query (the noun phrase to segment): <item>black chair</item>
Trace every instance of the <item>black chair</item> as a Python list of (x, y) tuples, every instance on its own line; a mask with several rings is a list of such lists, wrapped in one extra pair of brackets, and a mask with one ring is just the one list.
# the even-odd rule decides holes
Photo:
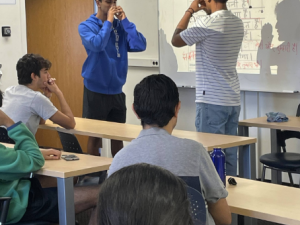
[[(0, 225), (5, 225), (6, 220), (8, 212), (9, 206), (11, 199), (11, 197), (0, 197)], [(13, 224), (9, 224), (12, 225), (49, 225), (52, 223), (41, 221), (37, 221), (33, 222), (21, 222)]]
[(206, 206), (205, 201), (201, 193), (201, 187), (199, 177), (180, 176), (180, 177), (187, 185), (187, 191), (188, 197), (190, 201), (190, 211), (194, 224), (195, 225), (205, 225), (206, 223)]
[[(66, 133), (66, 129), (60, 128), (56, 128), (56, 129), (59, 135), (60, 140), (64, 151), (73, 153), (84, 154), (84, 153), (75, 135), (70, 133)], [(94, 184), (95, 182), (95, 178), (99, 180), (96, 183), (100, 184), (106, 179), (107, 173), (106, 171), (100, 171), (102, 172), (91, 173), (93, 174), (88, 174), (86, 175), (92, 178), (86, 178), (86, 176), (80, 176), (78, 180), (77, 185), (83, 185)]]
[[(300, 139), (300, 132), (292, 131), (285, 131), (277, 130), (277, 138), (278, 144), (282, 149), (283, 152), (277, 153), (270, 153), (263, 155), (260, 157), (260, 161), (263, 165), (262, 176), (261, 180), (264, 181), (265, 179), (265, 174), (266, 168), (267, 168), (284, 172), (287, 172), (289, 176), (291, 186), (295, 185), (294, 184), (292, 177), (292, 173), (295, 173), (300, 174), (300, 154), (298, 153), (287, 152), (286, 149), (286, 144), (285, 142), (287, 139), (294, 138)], [(299, 103), (297, 110), (296, 116), (300, 118), (300, 105)], [(300, 188), (300, 184), (299, 182), (299, 186)]]
[(61, 143), (64, 151), (69, 152), (83, 154), (82, 148), (81, 147), (75, 135), (70, 133), (65, 133), (65, 129), (60, 128), (56, 128), (57, 131), (60, 138)]
[[(260, 161), (263, 165), (262, 176), (262, 181), (266, 180), (265, 179), (265, 174), (266, 168), (273, 169), (271, 170), (276, 170), (288, 173), (291, 186), (295, 185), (294, 184), (292, 176), (292, 173), (295, 173), (300, 174), (300, 154), (298, 153), (287, 152), (286, 149), (286, 145), (285, 141), (288, 139), (292, 138), (296, 138), (300, 139), (300, 132), (290, 131), (282, 131), (278, 130), (277, 133), (277, 139), (278, 143), (281, 147), (283, 152), (277, 153), (271, 153), (265, 154), (260, 157)], [(300, 184), (299, 182), (299, 186), (300, 188)]]
[(11, 138), (9, 138), (7, 131), (4, 127), (0, 127), (0, 142), (12, 144), (16, 144), (15, 143)]

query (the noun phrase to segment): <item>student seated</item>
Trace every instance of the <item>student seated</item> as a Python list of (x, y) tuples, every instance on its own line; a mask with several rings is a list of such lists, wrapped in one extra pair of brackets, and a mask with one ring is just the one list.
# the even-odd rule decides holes
[(147, 164), (135, 164), (121, 169), (110, 176), (102, 185), (100, 190), (97, 210), (98, 214), (98, 225), (154, 225), (192, 225), (192, 219), (189, 210), (189, 202), (184, 182), (178, 177), (163, 168)]
[[(12, 197), (10, 204), (6, 223), (12, 223), (30, 221), (47, 221), (53, 223), (59, 223), (58, 200), (57, 188), (42, 188), (37, 178), (26, 179), (30, 173), (41, 169), (44, 164), (45, 159), (60, 159), (60, 151), (52, 149), (48, 150), (40, 150), (33, 135), (22, 122), (16, 123), (3, 112), (0, 109), (0, 126), (7, 127), (9, 137), (14, 140), (16, 144), (13, 149), (0, 144), (0, 197)], [(99, 185), (91, 187), (74, 187), (75, 212), (77, 213), (95, 207), (97, 202), (95, 197), (99, 192)]]
[[(48, 70), (51, 68), (51, 62), (38, 55), (32, 54), (26, 54), (18, 61), (16, 66), (19, 85), (7, 88), (4, 94), (3, 104), (1, 110), (7, 114), (13, 121), (22, 121), (35, 136), (39, 124), (44, 124), (47, 119), (48, 119), (61, 126), (68, 129), (73, 129), (75, 126), (75, 122), (73, 114), (62, 93), (51, 76)], [(60, 103), (61, 111), (56, 108), (50, 100), (52, 93), (56, 95)], [(43, 91), (43, 95), (40, 91), (39, 90)]]
[(207, 224), (231, 224), (231, 213), (226, 200), (228, 193), (225, 188), (217, 173), (210, 157), (203, 145), (193, 140), (178, 138), (171, 135), (173, 130), (176, 126), (180, 105), (178, 89), (175, 83), (167, 76), (160, 74), (158, 75), (152, 75), (145, 78), (134, 88), (134, 96), (133, 111), (141, 121), (143, 129), (137, 138), (117, 153), (113, 160), (108, 173), (109, 176), (121, 168), (138, 163), (147, 163), (163, 167), (178, 176), (198, 176), (201, 184), (202, 194), (208, 205), (207, 220)]

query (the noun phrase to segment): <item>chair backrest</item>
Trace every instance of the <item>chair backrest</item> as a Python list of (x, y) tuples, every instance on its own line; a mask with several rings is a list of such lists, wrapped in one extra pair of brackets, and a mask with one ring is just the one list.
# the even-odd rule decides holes
[(66, 133), (64, 132), (67, 130), (60, 128), (58, 128), (56, 129), (59, 135), (61, 143), (63, 147), (63, 150), (67, 152), (78, 153), (82, 154), (83, 152), (81, 147), (75, 135), (74, 134)]
[(283, 151), (286, 152), (286, 144), (285, 142), (287, 139), (294, 138), (300, 139), (300, 132), (296, 131), (285, 131), (277, 130), (277, 139), (278, 145), (282, 147)]
[(0, 197), (0, 225), (4, 225), (5, 224), (8, 212), (10, 200), (11, 200), (11, 197)]
[(299, 103), (297, 110), (296, 116), (299, 117), (300, 115), (300, 105)]
[(7, 131), (4, 127), (0, 127), (0, 142), (14, 144), (16, 143), (10, 138), (9, 137)]
[(200, 181), (198, 176), (179, 176), (187, 185), (187, 192), (190, 202), (190, 210), (194, 225), (205, 225), (206, 223), (206, 204), (204, 199), (201, 193), (201, 186)]
[(203, 197), (201, 193), (193, 188), (188, 186), (187, 187), (187, 191), (188, 197), (190, 201), (190, 212), (193, 220), (193, 224), (196, 225), (205, 225), (206, 223), (206, 205)]

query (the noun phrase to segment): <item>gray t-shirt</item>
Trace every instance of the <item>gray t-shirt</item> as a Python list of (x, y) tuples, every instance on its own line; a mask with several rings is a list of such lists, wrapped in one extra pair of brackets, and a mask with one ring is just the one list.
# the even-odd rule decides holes
[(18, 85), (7, 88), (4, 94), (3, 104), (1, 110), (7, 114), (14, 122), (22, 121), (35, 136), (35, 134), (38, 128), (40, 122), (40, 118), (46, 120), (53, 116), (58, 110), (49, 99), (38, 91), (34, 91), (31, 89), (23, 85)]
[[(216, 171), (211, 159), (208, 153), (201, 143), (191, 140), (178, 138), (171, 135), (165, 130), (160, 128), (149, 128), (151, 129), (142, 130), (139, 136), (116, 154), (110, 167), (108, 172), (108, 176), (120, 169), (127, 166), (139, 163), (146, 163), (162, 167), (170, 171), (178, 176), (199, 176), (203, 196), (206, 201), (214, 203), (222, 198), (226, 198), (228, 194), (219, 176)], [(214, 220), (207, 210), (207, 225), (215, 225)]]

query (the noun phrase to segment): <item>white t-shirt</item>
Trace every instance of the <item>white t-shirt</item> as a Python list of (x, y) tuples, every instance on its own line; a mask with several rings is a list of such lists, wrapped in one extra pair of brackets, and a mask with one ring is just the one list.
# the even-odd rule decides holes
[(210, 15), (199, 17), (196, 21), (194, 26), (181, 32), (180, 35), (186, 44), (190, 46), (196, 43), (196, 102), (200, 102), (217, 105), (228, 106), (236, 106), (240, 105), (240, 86), (237, 74), (236, 67), (238, 55), (240, 50), (244, 34), (244, 28), (242, 20), (234, 15), (232, 12), (225, 10), (219, 10)]
[(27, 87), (23, 85), (18, 85), (7, 88), (4, 94), (3, 104), (1, 110), (7, 114), (14, 122), (22, 121), (35, 136), (35, 134), (38, 128), (40, 122), (40, 118), (46, 120), (53, 116), (58, 110), (49, 99), (38, 91), (34, 91)]

